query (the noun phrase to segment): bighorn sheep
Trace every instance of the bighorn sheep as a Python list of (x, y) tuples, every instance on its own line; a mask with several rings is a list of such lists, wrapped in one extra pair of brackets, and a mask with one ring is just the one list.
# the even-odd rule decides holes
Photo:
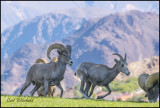
[[(109, 83), (113, 81), (113, 80), (120, 72), (124, 73), (128, 76), (130, 73), (130, 72), (127, 67), (128, 63), (127, 65), (126, 59), (126, 55), (125, 53), (125, 58), (123, 59), (124, 58), (120, 55), (115, 53), (112, 55), (117, 55), (120, 59), (119, 61), (116, 59), (113, 60), (117, 63), (111, 68), (108, 67), (108, 66), (101, 64), (97, 64), (89, 62), (84, 62), (80, 64), (75, 73), (75, 75), (77, 75), (81, 80), (81, 82), (80, 91), (85, 98), (89, 98), (91, 96), (96, 85), (101, 86), (105, 86), (108, 91), (108, 93), (103, 96), (98, 96), (97, 99), (101, 99), (105, 97), (111, 93), (111, 91), (109, 87)], [(89, 96), (88, 93), (89, 89), (91, 85), (92, 83), (92, 87)], [(84, 85), (86, 81), (86, 87), (84, 92)]]
[(38, 90), (40, 86), (44, 86), (44, 96), (46, 96), (48, 92), (48, 86), (52, 86), (56, 85), (61, 91), (61, 93), (60, 97), (62, 97), (63, 93), (63, 89), (60, 83), (60, 82), (64, 77), (64, 73), (66, 69), (66, 65), (69, 64), (70, 66), (74, 63), (73, 62), (71, 59), (71, 47), (72, 46), (68, 45), (66, 47), (61, 44), (56, 44), (58, 43), (50, 45), (47, 51), (47, 57), (51, 60), (50, 53), (53, 49), (58, 49), (57, 51), (59, 55), (58, 57), (58, 61), (57, 62), (53, 62), (42, 64), (36, 64), (32, 65), (27, 74), (26, 80), (23, 88), (21, 89), (20, 94), (21, 95), (28, 86), (32, 83), (34, 85), (35, 85), (34, 89), (30, 92), (31, 96)]
[(159, 72), (158, 72), (156, 73), (155, 73), (151, 75), (149, 75), (145, 73), (141, 74), (138, 78), (138, 83), (141, 88), (147, 93), (145, 96), (146, 97), (148, 97), (149, 102), (156, 102), (159, 94)]
[[(56, 88), (56, 86), (49, 86), (48, 89), (48, 94), (47, 92), (48, 96), (52, 96), (53, 98)], [(44, 96), (44, 86), (42, 86), (37, 90), (38, 96)], [(48, 63), (48, 61), (47, 60), (43, 58), (38, 58), (40, 59), (37, 59), (35, 63)], [(55, 62), (59, 59), (56, 57), (55, 57), (51, 60), (51, 62)]]

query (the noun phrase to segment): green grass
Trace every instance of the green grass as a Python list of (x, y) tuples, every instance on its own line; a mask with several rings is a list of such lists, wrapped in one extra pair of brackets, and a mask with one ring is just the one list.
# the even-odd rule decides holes
[[(71, 99), (63, 98), (55, 97), (57, 98), (47, 97), (38, 97), (22, 96), (16, 96), (2, 95), (1, 98), (1, 106), (4, 107), (158, 107), (159, 105), (159, 103), (158, 102), (154, 103), (150, 103), (136, 102), (130, 102), (114, 101), (108, 101), (93, 99)], [(28, 99), (29, 100), (33, 102), (17, 102), (17, 99), (21, 99), (24, 100)], [(12, 101), (10, 100), (14, 100), (14, 102), (6, 102), (8, 101)]]
[[(138, 78), (136, 77), (131, 77), (126, 80), (124, 81), (113, 81), (109, 84), (110, 88), (112, 91), (113, 92), (118, 92), (123, 93), (127, 92), (130, 93), (139, 88), (138, 81), (137, 82)], [(107, 91), (105, 87), (102, 87), (103, 92), (104, 91)]]

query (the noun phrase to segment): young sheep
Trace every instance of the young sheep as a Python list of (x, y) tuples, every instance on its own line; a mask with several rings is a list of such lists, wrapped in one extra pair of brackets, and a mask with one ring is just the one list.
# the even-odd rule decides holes
[[(56, 86), (50, 86), (48, 87), (48, 91), (47, 95), (53, 97), (54, 97), (55, 89), (56, 91)], [(44, 86), (42, 86), (37, 90), (38, 96), (44, 96)], [(37, 59), (35, 63), (48, 63), (48, 61), (47, 60), (43, 58), (38, 58), (40, 59)], [(55, 57), (51, 60), (51, 62), (55, 62), (59, 59), (56, 57)]]

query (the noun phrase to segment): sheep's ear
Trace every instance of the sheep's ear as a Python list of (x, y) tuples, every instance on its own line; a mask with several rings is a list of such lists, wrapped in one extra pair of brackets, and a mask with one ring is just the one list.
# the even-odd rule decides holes
[(63, 53), (59, 50), (57, 50), (57, 53), (60, 55)]
[(118, 60), (116, 59), (113, 60), (116, 62), (118, 62)]

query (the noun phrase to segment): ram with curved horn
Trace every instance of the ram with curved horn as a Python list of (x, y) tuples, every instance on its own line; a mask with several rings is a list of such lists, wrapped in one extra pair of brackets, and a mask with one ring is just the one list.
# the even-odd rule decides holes
[(146, 92), (146, 95), (144, 96), (148, 97), (149, 102), (156, 102), (159, 94), (159, 72), (155, 73), (154, 73), (150, 75), (145, 73), (141, 74), (138, 78), (138, 83), (141, 88)]
[(58, 54), (58, 60), (57, 62), (53, 62), (41, 64), (33, 64), (29, 70), (27, 74), (26, 80), (23, 87), (20, 92), (20, 95), (22, 95), (24, 91), (31, 83), (35, 85), (35, 86), (31, 92), (30, 93), (32, 97), (36, 91), (41, 87), (39, 86), (44, 86), (44, 96), (46, 96), (48, 92), (48, 86), (54, 86), (56, 85), (61, 91), (60, 97), (62, 97), (63, 93), (63, 89), (60, 83), (64, 77), (64, 74), (66, 70), (66, 65), (69, 64), (70, 66), (74, 63), (73, 62), (71, 59), (71, 46), (69, 45), (68, 44), (66, 48), (65, 46), (61, 44), (56, 43), (51, 45), (50, 45), (47, 51), (47, 56), (50, 60), (51, 59), (50, 54), (51, 51), (55, 49), (59, 49), (57, 50)]
[[(48, 87), (48, 91), (47, 95), (50, 96), (54, 97), (55, 89), (56, 91), (56, 86), (50, 86)], [(42, 86), (37, 90), (38, 96), (44, 96), (44, 86)], [(37, 64), (38, 63), (48, 63), (48, 61), (44, 58), (41, 58), (37, 59), (35, 63)], [(58, 59), (58, 57), (54, 57), (51, 61), (52, 62), (56, 62)]]
[[(127, 77), (130, 73), (127, 66), (128, 65), (126, 61), (126, 53), (124, 59), (123, 58), (120, 54), (115, 53), (112, 55), (117, 55), (120, 59), (121, 60), (114, 59), (115, 63), (116, 62), (114, 66), (111, 68), (108, 67), (108, 66), (101, 64), (97, 64), (89, 62), (84, 62), (80, 64), (75, 73), (75, 75), (79, 77), (81, 81), (80, 92), (82, 93), (83, 97), (88, 98), (91, 96), (96, 85), (101, 86), (105, 86), (108, 91), (108, 93), (102, 96), (98, 96), (97, 99), (101, 99), (105, 97), (111, 93), (110, 86), (109, 88), (109, 83), (111, 83), (116, 76), (121, 72), (127, 75)], [(88, 92), (90, 88), (90, 87), (92, 83), (92, 87), (89, 95), (88, 96)], [(86, 82), (86, 87), (84, 91), (84, 86)]]

